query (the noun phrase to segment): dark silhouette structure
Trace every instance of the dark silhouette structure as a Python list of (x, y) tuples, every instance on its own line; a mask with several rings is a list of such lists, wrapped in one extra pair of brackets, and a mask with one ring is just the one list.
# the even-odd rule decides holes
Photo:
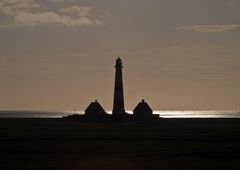
[(96, 102), (91, 102), (90, 104), (85, 111), (85, 119), (89, 120), (102, 121), (108, 119), (110, 115), (106, 113), (106, 112), (97, 100), (94, 101)]
[(122, 71), (123, 65), (122, 67), (122, 62), (120, 58), (119, 57), (116, 61), (115, 70), (115, 80), (114, 93), (113, 110), (112, 112), (113, 116), (119, 117), (124, 114), (125, 114), (124, 103), (123, 85)]
[(107, 114), (103, 108), (96, 99), (95, 102), (91, 102), (90, 104), (85, 111), (85, 115), (89, 117), (98, 117), (105, 116)]
[(107, 114), (106, 112), (96, 99), (95, 102), (90, 103), (90, 104), (85, 111), (85, 115), (72, 115), (67, 117), (67, 118), (71, 118), (75, 120), (78, 119), (84, 122), (92, 121), (97, 122), (95, 121), (101, 122), (112, 121), (116, 122), (120, 122), (139, 121), (154, 120), (159, 118), (159, 115), (153, 114), (153, 111), (147, 103), (143, 100), (136, 107), (133, 112), (133, 115), (129, 114), (125, 112), (124, 103), (123, 81), (122, 70), (123, 68), (122, 61), (119, 57), (116, 61), (115, 68), (115, 76), (114, 95), (113, 106), (112, 115)]
[(135, 116), (146, 117), (152, 116), (153, 112), (153, 111), (150, 107), (145, 101), (146, 100), (142, 99), (142, 102), (138, 103), (138, 104), (133, 111), (133, 115)]
[(139, 103), (138, 104), (133, 111), (133, 114), (134, 118), (139, 119), (150, 119), (159, 117), (159, 115), (155, 114), (153, 114), (153, 110), (151, 108), (148, 104), (148, 102), (147, 104), (143, 98), (142, 101)]

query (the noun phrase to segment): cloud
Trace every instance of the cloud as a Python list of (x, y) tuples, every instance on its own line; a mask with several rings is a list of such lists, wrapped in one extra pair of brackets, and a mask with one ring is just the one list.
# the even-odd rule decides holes
[(2, 0), (2, 2), (0, 4), (0, 13), (1, 13), (6, 16), (13, 16), (18, 14), (22, 12), (32, 11), (33, 10), (40, 7), (40, 5), (39, 5), (33, 0), (20, 0), (22, 1), (14, 0)]
[(50, 2), (57, 3), (61, 3), (65, 1), (70, 2), (74, 2), (76, 0), (49, 0)]
[(196, 32), (213, 33), (219, 33), (229, 31), (236, 30), (234, 29), (240, 28), (240, 25), (234, 24), (230, 25), (201, 25), (185, 26), (178, 27), (174, 28), (177, 30), (188, 31)]
[(92, 9), (90, 8), (92, 7), (86, 6), (80, 6), (74, 5), (76, 6), (73, 6), (59, 10), (63, 13), (68, 14), (76, 14), (80, 17), (84, 17), (89, 16), (90, 13)]
[(50, 0), (51, 2), (58, 3), (65, 1), (63, 0)]
[(0, 3), (0, 12), (3, 16), (3, 20), (5, 20), (0, 23), (0, 27), (12, 27), (31, 26), (44, 25), (55, 24), (59, 24), (67, 26), (76, 26), (78, 27), (86, 25), (97, 24), (104, 23), (92, 15), (92, 8), (88, 6), (81, 6), (77, 5), (54, 10), (48, 9), (44, 6), (39, 5), (35, 0), (2, 0)]
[(27, 12), (23, 12), (25, 13), (21, 13), (15, 16), (14, 21), (15, 26), (34, 26), (38, 25), (55, 24), (60, 24), (68, 26), (78, 26), (94, 24), (100, 24), (101, 22), (97, 20), (92, 20), (86, 17), (83, 17), (73, 18), (69, 16), (65, 15), (60, 15), (54, 12), (33, 13)]

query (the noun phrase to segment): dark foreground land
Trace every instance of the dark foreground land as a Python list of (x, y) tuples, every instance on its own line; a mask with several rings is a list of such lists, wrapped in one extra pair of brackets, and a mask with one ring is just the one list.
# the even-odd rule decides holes
[(163, 119), (156, 123), (110, 123), (100, 124), (82, 123), (57, 119), (0, 119), (0, 170), (22, 170), (20, 169), (46, 170), (55, 169), (53, 170), (108, 169), (113, 169), (120, 170), (124, 169), (139, 170), (144, 169), (148, 170), (155, 169), (167, 170), (171, 169), (204, 170), (208, 169), (215, 170), (219, 170), (240, 169), (240, 120), (236, 119)]

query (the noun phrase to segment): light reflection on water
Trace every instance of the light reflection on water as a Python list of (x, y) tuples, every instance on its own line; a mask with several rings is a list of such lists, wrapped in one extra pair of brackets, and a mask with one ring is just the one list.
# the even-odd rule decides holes
[(153, 113), (159, 114), (164, 118), (240, 118), (240, 112), (238, 111), (156, 111)]
[[(154, 111), (154, 114), (158, 114), (163, 118), (240, 118), (240, 112), (238, 111)], [(129, 111), (127, 112), (132, 114), (132, 111)]]
[[(158, 114), (163, 118), (240, 118), (240, 111), (154, 111), (154, 114)], [(0, 111), (0, 118), (58, 118), (69, 115), (76, 114), (83, 114), (83, 111), (65, 111), (61, 112), (37, 111)], [(132, 114), (132, 111), (126, 111), (131, 114)], [(106, 111), (110, 114), (111, 114), (111, 111)]]

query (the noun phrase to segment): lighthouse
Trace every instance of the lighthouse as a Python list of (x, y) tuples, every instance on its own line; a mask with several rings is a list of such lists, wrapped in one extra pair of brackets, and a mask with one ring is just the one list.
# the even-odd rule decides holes
[(113, 106), (112, 115), (109, 115), (103, 108), (96, 99), (95, 102), (91, 102), (91, 103), (87, 108), (84, 115), (70, 115), (65, 118), (70, 118), (76, 120), (74, 119), (79, 118), (87, 122), (110, 122), (108, 121), (119, 122), (144, 121), (148, 121), (160, 119), (158, 114), (153, 114), (153, 110), (150, 107), (145, 101), (144, 99), (137, 105), (132, 114), (125, 112), (124, 102), (123, 81), (122, 71), (123, 67), (122, 60), (119, 58), (117, 58), (115, 66), (115, 76), (114, 93)]
[(116, 61), (115, 70), (115, 80), (114, 93), (113, 110), (112, 112), (113, 116), (119, 117), (125, 114), (124, 101), (123, 84), (122, 71), (123, 67), (122, 65), (122, 61), (119, 57)]

